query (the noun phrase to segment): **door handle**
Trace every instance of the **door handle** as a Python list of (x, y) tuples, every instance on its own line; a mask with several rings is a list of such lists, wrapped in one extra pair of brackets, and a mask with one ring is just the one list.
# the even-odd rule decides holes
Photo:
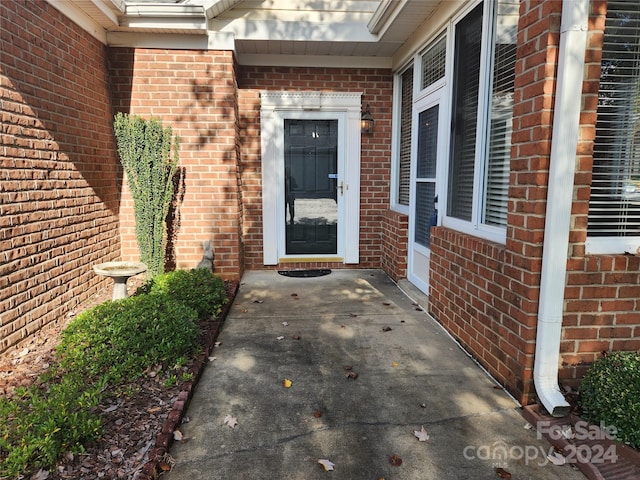
[(340, 191), (340, 195), (343, 196), (344, 192), (344, 186), (343, 181), (340, 181), (339, 187)]

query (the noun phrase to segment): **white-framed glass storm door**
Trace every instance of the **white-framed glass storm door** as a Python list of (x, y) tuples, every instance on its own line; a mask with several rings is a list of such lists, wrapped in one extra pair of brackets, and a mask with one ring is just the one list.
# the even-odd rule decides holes
[(277, 157), (280, 174), (278, 218), (279, 254), (281, 258), (343, 257), (343, 229), (344, 165), (343, 142), (344, 114), (337, 112), (278, 112), (282, 130), (280, 143), (282, 147)]
[(438, 217), (437, 206), (437, 168), (439, 153), (439, 140), (442, 127), (441, 106), (439, 95), (433, 95), (415, 104), (414, 117), (414, 152), (411, 173), (410, 215), (409, 230), (409, 254), (408, 277), (411, 282), (424, 292), (428, 293), (428, 287), (430, 252), (430, 228), (437, 224)]

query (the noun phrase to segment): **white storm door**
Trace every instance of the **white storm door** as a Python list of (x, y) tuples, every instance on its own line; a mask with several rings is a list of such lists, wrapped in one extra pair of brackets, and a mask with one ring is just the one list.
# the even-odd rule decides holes
[(437, 176), (437, 167), (440, 150), (440, 141), (443, 124), (441, 116), (441, 103), (438, 98), (429, 97), (414, 106), (414, 115), (413, 150), (411, 172), (410, 209), (409, 232), (408, 279), (422, 291), (428, 293), (430, 249), (430, 227), (436, 225), (438, 216), (436, 198), (438, 193)]

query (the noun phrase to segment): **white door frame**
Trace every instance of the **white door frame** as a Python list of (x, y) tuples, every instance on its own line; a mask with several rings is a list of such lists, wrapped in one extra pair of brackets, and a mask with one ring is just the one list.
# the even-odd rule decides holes
[[(263, 264), (268, 265), (278, 265), (282, 260), (315, 261), (332, 261), (354, 264), (359, 263), (360, 178), (360, 135), (361, 93), (291, 92), (282, 92), (264, 91), (261, 95), (262, 196), (263, 200)], [(285, 255), (284, 234), (284, 200), (282, 191), (284, 184), (284, 163), (280, 161), (283, 157), (284, 145), (284, 133), (283, 126), (285, 118), (329, 119), (339, 119), (338, 173), (343, 175), (337, 180), (343, 182), (342, 212), (339, 210), (339, 223), (338, 254), (334, 256), (320, 255)]]

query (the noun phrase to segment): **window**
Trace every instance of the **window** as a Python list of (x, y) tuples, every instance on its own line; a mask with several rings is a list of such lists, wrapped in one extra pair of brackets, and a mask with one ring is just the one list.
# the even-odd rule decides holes
[[(443, 225), (500, 242), (505, 242), (510, 163), (517, 33), (519, 6), (519, 0), (488, 0), (478, 3), (454, 21), (424, 50), (413, 57), (411, 64), (396, 76), (397, 103), (396, 118), (398, 123), (395, 147), (396, 169), (395, 174), (397, 206), (409, 206), (410, 194), (411, 135), (411, 109), (420, 101), (446, 85), (450, 95), (443, 96), (442, 103), (446, 108), (439, 121), (448, 128), (441, 131), (442, 160), (448, 167), (442, 166), (443, 177), (435, 184), (435, 194), (445, 203)], [(453, 43), (453, 54), (447, 54), (448, 47)]]
[(397, 203), (401, 205), (408, 206), (410, 197), (410, 173), (411, 151), (412, 116), (413, 96), (413, 66), (409, 66), (400, 76), (400, 115), (399, 150)]
[(628, 250), (634, 253), (640, 244), (640, 13), (635, 2), (609, 0), (602, 53), (600, 86), (593, 160), (593, 173), (589, 209), (587, 250), (591, 253), (621, 253)]
[[(447, 203), (445, 222), (456, 228), (494, 240), (504, 241), (506, 223), (515, 68), (518, 13), (519, 3), (513, 0), (500, 0), (486, 5), (480, 4), (456, 24), (453, 65), (452, 122), (448, 178)], [(483, 18), (490, 6), (495, 7), (490, 28)], [(484, 47), (485, 39), (490, 39), (489, 48)], [(492, 34), (486, 33), (491, 27)]]

